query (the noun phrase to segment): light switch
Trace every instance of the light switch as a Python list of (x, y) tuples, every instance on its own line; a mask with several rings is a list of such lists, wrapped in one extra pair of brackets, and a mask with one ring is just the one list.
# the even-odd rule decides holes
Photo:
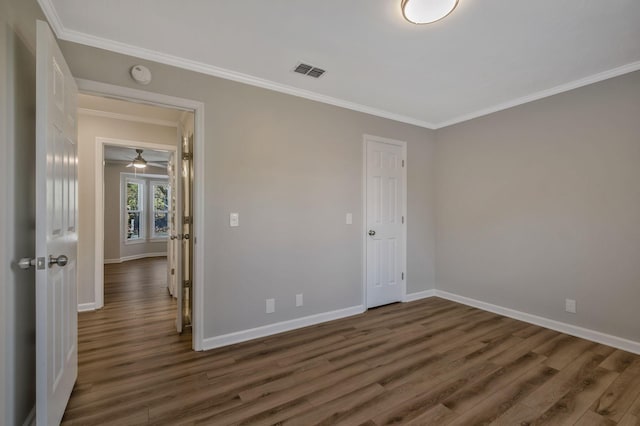
[(352, 213), (347, 213), (346, 216), (346, 223), (347, 225), (351, 225), (353, 222), (353, 218)]
[(239, 213), (230, 213), (230, 227), (239, 227)]

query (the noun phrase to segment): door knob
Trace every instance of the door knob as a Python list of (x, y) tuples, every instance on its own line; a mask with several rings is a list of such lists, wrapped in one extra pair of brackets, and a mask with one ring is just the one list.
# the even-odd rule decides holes
[(49, 257), (49, 267), (51, 267), (55, 264), (56, 264), (61, 267), (64, 267), (68, 262), (68, 257), (64, 255), (60, 255), (56, 257), (55, 257), (51, 255)]
[(376, 232), (373, 230), (369, 230), (368, 235), (373, 236), (375, 236)]

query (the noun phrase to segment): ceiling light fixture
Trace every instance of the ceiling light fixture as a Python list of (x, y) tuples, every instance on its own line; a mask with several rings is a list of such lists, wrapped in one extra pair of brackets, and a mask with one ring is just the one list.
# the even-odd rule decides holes
[(143, 149), (136, 149), (137, 154), (138, 154), (136, 158), (132, 161), (131, 165), (134, 167), (139, 169), (146, 168), (147, 164), (147, 162), (142, 156)]
[(426, 24), (435, 22), (442, 19), (450, 14), (454, 10), (458, 3), (458, 0), (402, 0), (401, 7), (403, 15), (407, 21), (416, 24)]

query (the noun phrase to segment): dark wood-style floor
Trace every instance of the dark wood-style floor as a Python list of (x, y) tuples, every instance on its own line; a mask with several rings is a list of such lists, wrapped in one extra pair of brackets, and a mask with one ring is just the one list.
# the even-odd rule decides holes
[(64, 418), (65, 424), (168, 424), (205, 424), (382, 425), (386, 424), (439, 425), (497, 424), (502, 425), (572, 424), (585, 425), (640, 425), (640, 356), (437, 298), (379, 308), (357, 316), (198, 354), (190, 350), (190, 335), (178, 336), (174, 330), (175, 305), (165, 289), (165, 261), (153, 259), (106, 266), (105, 308), (97, 312), (79, 314), (79, 377)]

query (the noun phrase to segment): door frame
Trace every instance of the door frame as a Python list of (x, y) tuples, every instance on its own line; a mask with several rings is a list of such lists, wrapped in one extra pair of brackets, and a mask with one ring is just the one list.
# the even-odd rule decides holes
[(362, 304), (365, 309), (369, 309), (367, 302), (367, 244), (368, 240), (367, 235), (367, 166), (367, 150), (368, 142), (378, 142), (398, 146), (402, 148), (402, 154), (405, 165), (403, 168), (403, 189), (402, 214), (405, 220), (402, 229), (402, 236), (403, 240), (401, 265), (404, 273), (404, 278), (401, 285), (402, 291), (402, 302), (406, 301), (408, 275), (407, 270), (407, 226), (408, 222), (407, 207), (408, 203), (407, 196), (407, 172), (408, 168), (407, 153), (407, 142), (367, 134), (363, 134), (363, 140), (362, 159), (363, 163), (362, 174), (362, 254)]
[[(76, 78), (79, 93), (113, 98), (194, 112), (194, 165), (193, 199), (195, 220), (192, 229), (194, 237), (193, 275), (192, 350), (203, 351), (203, 344), (204, 272), (204, 199), (205, 111), (203, 102), (156, 93), (89, 80)], [(96, 268), (94, 280), (96, 309), (103, 307), (103, 266), (104, 235), (100, 238), (96, 238), (95, 245), (96, 252), (95, 263), (101, 263), (100, 268)], [(96, 210), (96, 233), (104, 233), (104, 210)], [(131, 142), (143, 148), (147, 145), (154, 145), (154, 149), (168, 150), (173, 146), (167, 145), (144, 144), (139, 142)], [(103, 163), (96, 164), (96, 169), (103, 170)], [(103, 154), (103, 149), (96, 149), (101, 158)], [(103, 220), (98, 224), (98, 215)], [(103, 148), (103, 144), (95, 148)], [(98, 253), (102, 253), (102, 257), (98, 257)], [(97, 286), (101, 283), (99, 292)], [(101, 206), (104, 199), (100, 199)]]

